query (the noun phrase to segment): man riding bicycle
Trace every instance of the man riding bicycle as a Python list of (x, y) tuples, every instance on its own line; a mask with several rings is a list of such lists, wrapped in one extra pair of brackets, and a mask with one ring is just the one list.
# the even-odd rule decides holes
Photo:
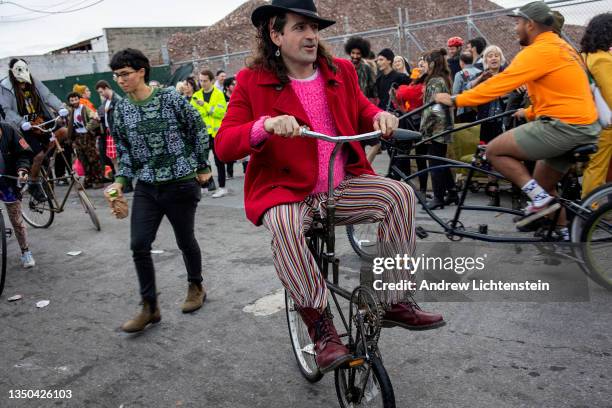
[[(0, 83), (0, 104), (6, 113), (6, 121), (21, 130), (22, 123), (29, 122), (34, 126), (53, 119), (54, 111), (59, 111), (63, 104), (42, 82), (32, 77), (26, 60), (15, 58), (10, 61), (8, 77), (4, 78)], [(50, 136), (34, 128), (23, 133), (26, 140), (35, 155), (33, 160), (30, 177), (31, 195), (41, 202), (46, 199), (41, 187), (37, 181), (42, 163), (49, 146)]]
[[(311, 225), (316, 211), (326, 211), (328, 164), (334, 144), (298, 136), (303, 125), (315, 131), (331, 135), (351, 135), (378, 129), (388, 138), (399, 125), (396, 117), (379, 109), (368, 101), (359, 88), (356, 72), (350, 61), (333, 58), (320, 41), (319, 31), (335, 23), (320, 17), (312, 0), (273, 0), (271, 4), (259, 7), (252, 13), (252, 21), (258, 30), (258, 47), (248, 67), (238, 74), (236, 87), (227, 113), (215, 140), (215, 148), (221, 161), (229, 162), (252, 155), (245, 181), (245, 208), (248, 219), (257, 225), (263, 224), (272, 234), (273, 259), (278, 276), (295, 303), (315, 345), (317, 363), (322, 371), (334, 370), (352, 357), (339, 338), (330, 315), (326, 312), (328, 295), (325, 281), (306, 243), (305, 234)], [(380, 222), (378, 236), (381, 243), (404, 245), (407, 252), (414, 250), (415, 238), (414, 216), (416, 200), (413, 190), (406, 184), (375, 175), (360, 143), (349, 143), (337, 157), (334, 170), (337, 220), (339, 225), (363, 222)], [(404, 299), (405, 293), (383, 293), (386, 310), (385, 319), (394, 325), (415, 329), (433, 328), (443, 324), (442, 316), (422, 311), (417, 305)]]
[[(523, 47), (506, 70), (473, 89), (452, 97), (447, 94), (436, 94), (436, 102), (458, 107), (477, 106), (486, 103), (526, 84), (532, 104), (529, 108), (518, 112), (518, 116), (527, 118), (530, 122), (504, 133), (488, 144), (486, 151), (487, 158), (493, 167), (519, 187), (528, 195), (532, 203), (525, 209), (525, 217), (516, 224), (521, 227), (535, 220), (556, 211), (560, 206), (555, 200), (557, 184), (571, 166), (571, 160), (565, 154), (580, 145), (596, 143), (601, 129), (597, 121), (598, 116), (583, 63), (580, 57), (570, 45), (553, 32), (554, 17), (548, 5), (540, 1), (535, 1), (515, 10), (510, 16), (516, 17), (516, 32)], [(562, 213), (558, 222), (560, 237), (569, 238), (565, 217)], [(532, 178), (522, 161), (538, 161)]]

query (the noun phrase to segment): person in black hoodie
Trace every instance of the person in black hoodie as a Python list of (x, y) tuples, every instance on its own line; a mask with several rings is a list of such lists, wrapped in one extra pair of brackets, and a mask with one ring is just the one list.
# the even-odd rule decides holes
[(36, 265), (29, 247), (27, 240), (26, 228), (21, 213), (21, 194), (16, 182), (25, 183), (31, 167), (32, 160), (34, 155), (32, 150), (26, 141), (14, 127), (5, 122), (0, 122), (0, 174), (7, 177), (0, 177), (0, 201), (4, 201), (7, 211), (8, 217), (12, 225), (21, 250), (21, 263), (24, 268), (30, 268)]
[(378, 107), (386, 111), (394, 110), (394, 108), (391, 104), (392, 100), (390, 96), (391, 88), (396, 89), (401, 85), (409, 85), (411, 81), (408, 75), (395, 71), (392, 66), (395, 55), (392, 50), (385, 48), (379, 52), (376, 60), (380, 73), (376, 80), (375, 87), (379, 100)]

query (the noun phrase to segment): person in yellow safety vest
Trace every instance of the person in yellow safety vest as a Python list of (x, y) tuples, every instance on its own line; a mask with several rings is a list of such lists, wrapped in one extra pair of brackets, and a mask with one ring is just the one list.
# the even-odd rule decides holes
[(214, 198), (219, 198), (227, 195), (227, 189), (225, 188), (226, 180), (226, 175), (225, 164), (218, 159), (214, 146), (214, 139), (219, 129), (227, 110), (227, 104), (224, 94), (214, 86), (214, 74), (209, 70), (205, 70), (200, 73), (199, 77), (201, 89), (195, 92), (191, 98), (190, 102), (198, 111), (207, 127), (210, 138), (210, 146), (212, 146), (215, 163), (217, 169), (219, 189), (211, 196)]

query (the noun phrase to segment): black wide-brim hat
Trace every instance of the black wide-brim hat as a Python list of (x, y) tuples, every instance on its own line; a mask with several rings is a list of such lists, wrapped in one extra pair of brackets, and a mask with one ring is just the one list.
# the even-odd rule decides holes
[(335, 21), (320, 17), (318, 13), (313, 0), (272, 0), (271, 4), (267, 5), (262, 5), (254, 10), (251, 17), (252, 23), (257, 27), (261, 24), (266, 21), (272, 16), (284, 13), (294, 13), (311, 19), (319, 24), (319, 31), (335, 24)]

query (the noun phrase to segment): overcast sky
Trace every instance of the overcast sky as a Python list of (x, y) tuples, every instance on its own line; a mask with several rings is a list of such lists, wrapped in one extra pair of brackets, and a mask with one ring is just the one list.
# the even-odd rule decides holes
[[(103, 27), (186, 26), (211, 25), (242, 4), (244, 0), (55, 0), (11, 0), (20, 6), (4, 1), (0, 2), (0, 58), (15, 55), (36, 55), (69, 45), (85, 39), (101, 35)], [(589, 17), (599, 12), (612, 10), (612, 0), (605, 0), (601, 2), (561, 9), (569, 22), (583, 23)], [(89, 5), (93, 6), (72, 13), (50, 14), (43, 14), (25, 10), (24, 7), (34, 10), (53, 12), (78, 9)], [(498, 4), (508, 7), (524, 4), (527, 0), (497, 0)]]

